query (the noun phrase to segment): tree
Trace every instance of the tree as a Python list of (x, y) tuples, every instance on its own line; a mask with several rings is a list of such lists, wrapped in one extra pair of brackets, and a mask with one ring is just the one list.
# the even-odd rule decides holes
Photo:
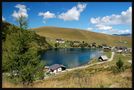
[(119, 59), (116, 63), (117, 68), (120, 70), (122, 69), (120, 68), (122, 68), (124, 63), (123, 62), (120, 58)]
[[(25, 29), (25, 22), (23, 26), (23, 21), (21, 18), (19, 22), (20, 24), (20, 28), (9, 27), (8, 29), (11, 29), (11, 32), (9, 33), (7, 33), (5, 40), (2, 44), (3, 44), (2, 47), (3, 51), (2, 58), (2, 70), (5, 72), (9, 72), (11, 76), (10, 75), (11, 79), (18, 80), (15, 82), (22, 82), (24, 86), (25, 84), (27, 85), (33, 82), (36, 78), (41, 79), (39, 78), (43, 78), (43, 73), (44, 63), (42, 63), (43, 61), (41, 60), (39, 51), (40, 51), (38, 44), (37, 36), (34, 32), (26, 30)], [(14, 71), (17, 74), (16, 76), (14, 73)]]
[(116, 63), (116, 66), (112, 66), (111, 68), (114, 74), (115, 73), (116, 74), (121, 72), (124, 71), (125, 68), (123, 67), (124, 63), (120, 58), (119, 59)]
[(5, 41), (6, 35), (12, 33), (16, 32), (18, 28), (13, 25), (9, 24), (11, 23), (6, 22), (2, 22), (2, 31), (1, 29), (2, 35), (2, 41)]
[(88, 47), (91, 48), (91, 46), (92, 45), (88, 44)]
[[(34, 78), (35, 77), (36, 77), (37, 72), (43, 72), (43, 67), (44, 67), (43, 63), (41, 63), (40, 57), (38, 51), (40, 50), (37, 48), (37, 44), (33, 33), (29, 31), (20, 31), (22, 30), (18, 31), (17, 33), (13, 33), (9, 35), (7, 35), (7, 37), (4, 43), (3, 50), (4, 50), (3, 53), (3, 68), (5, 71), (9, 71), (11, 75), (12, 78), (15, 77), (13, 73), (13, 71), (17, 71), (18, 73), (17, 72), (18, 77), (17, 78), (21, 81), (19, 82), (23, 82), (23, 84), (27, 83), (28, 84), (33, 82)], [(20, 33), (20, 35), (17, 34)]]
[(54, 44), (56, 49), (57, 48), (59, 47), (59, 43), (56, 43)]
[(83, 44), (86, 42), (82, 41)]
[(18, 18), (16, 18), (16, 20), (21, 30), (22, 29), (27, 29), (28, 27), (28, 22), (27, 17), (21, 16)]
[(74, 47), (74, 42), (70, 41), (70, 46), (73, 47)]

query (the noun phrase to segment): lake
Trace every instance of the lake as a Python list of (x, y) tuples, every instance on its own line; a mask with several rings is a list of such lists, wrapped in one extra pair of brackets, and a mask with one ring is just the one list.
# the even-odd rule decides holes
[(53, 64), (62, 64), (66, 66), (67, 68), (71, 68), (79, 66), (86, 64), (93, 58), (97, 58), (104, 53), (102, 52), (104, 51), (97, 49), (87, 49), (75, 48), (71, 49), (73, 48), (68, 48), (64, 49), (55, 49), (49, 50), (43, 53), (41, 57), (42, 57), (43, 60), (45, 60), (46, 64), (47, 65), (49, 66)]

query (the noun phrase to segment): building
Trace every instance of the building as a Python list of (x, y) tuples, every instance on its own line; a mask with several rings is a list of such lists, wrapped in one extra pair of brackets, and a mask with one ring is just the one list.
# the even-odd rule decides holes
[(128, 52), (131, 53), (132, 53), (132, 48), (128, 48)]
[(101, 61), (107, 61), (108, 59), (109, 58), (105, 55), (103, 55), (98, 58), (100, 62)]
[(62, 39), (56, 39), (56, 42), (59, 43), (64, 43), (66, 42)]
[(57, 73), (62, 71), (66, 69), (67, 68), (63, 65), (57, 64), (53, 64), (55, 65), (51, 65), (49, 68), (49, 72), (52, 73)]
[(91, 44), (92, 48), (96, 48), (96, 43), (94, 42)]
[(117, 46), (119, 47), (115, 47), (115, 51), (118, 53), (120, 53), (127, 52), (127, 50), (128, 52), (127, 47), (121, 46)]
[(124, 50), (118, 50), (115, 52), (120, 53), (124, 52), (122, 51)]
[(80, 41), (73, 41), (73, 45), (75, 46), (79, 46), (80, 45)]
[(104, 52), (111, 51), (111, 47), (105, 46), (103, 46), (103, 50), (106, 51)]

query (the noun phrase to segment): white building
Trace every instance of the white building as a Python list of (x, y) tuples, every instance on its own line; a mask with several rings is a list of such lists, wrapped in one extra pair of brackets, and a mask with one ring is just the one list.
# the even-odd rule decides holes
[(56, 42), (59, 43), (64, 43), (66, 42), (62, 39), (56, 39)]
[(98, 58), (100, 61), (107, 61), (108, 59), (109, 58), (105, 55), (103, 55)]
[(57, 73), (62, 71), (66, 69), (66, 67), (62, 65), (58, 64), (53, 64), (55, 65), (51, 65), (49, 68), (50, 73)]

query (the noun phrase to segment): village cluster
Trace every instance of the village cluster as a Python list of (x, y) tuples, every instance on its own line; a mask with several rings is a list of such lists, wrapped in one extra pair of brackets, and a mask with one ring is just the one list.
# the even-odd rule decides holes
[[(128, 48), (124, 46), (113, 46), (113, 47), (106, 45), (108, 44), (96, 45), (96, 43), (94, 42), (90, 44), (86, 43), (83, 41), (82, 42), (82, 43), (79, 41), (65, 41), (62, 39), (56, 39), (55, 42), (59, 44), (65, 44), (65, 42), (70, 42), (70, 46), (75, 47), (73, 48), (78, 47), (76, 48), (82, 47), (83, 44), (84, 49), (85, 48), (89, 47), (87, 48), (99, 48), (103, 50), (105, 52), (113, 52), (122, 54), (123, 53), (131, 53), (132, 52), (132, 48)], [(48, 73), (53, 74), (58, 74), (56, 73), (61, 72), (65, 70), (66, 70), (66, 66), (58, 64), (56, 64), (49, 66), (45, 66), (45, 72), (47, 70)], [(103, 56), (98, 57), (98, 61), (107, 61), (109, 58), (105, 55), (101, 55)]]
[[(97, 48), (101, 49), (105, 52), (113, 52), (122, 54), (122, 53), (126, 54), (124, 53), (128, 54), (126, 53), (132, 53), (132, 48), (128, 48), (124, 46), (112, 46), (114, 47), (109, 46), (106, 44), (98, 45), (94, 42), (90, 44), (86, 43), (83, 41), (82, 42), (78, 41), (65, 41), (62, 39), (57, 39), (56, 38), (55, 43), (61, 44), (65, 44), (65, 42), (70, 42), (71, 45), (69, 45), (73, 47), (71, 48), (76, 48), (74, 47), (79, 48), (91, 48), (96, 49)], [(44, 73), (45, 71), (44, 76), (44, 77), (49, 75), (56, 74), (61, 73), (59, 72), (64, 72), (66, 70), (66, 66), (59, 64), (52, 64), (54, 65), (46, 66), (44, 68)], [(109, 59), (106, 55), (101, 55), (103, 56), (98, 57), (98, 61), (102, 61), (100, 62), (107, 61)], [(12, 72), (15, 74), (13, 75), (17, 75), (17, 72), (16, 71)], [(59, 48), (61, 47), (56, 47)]]

